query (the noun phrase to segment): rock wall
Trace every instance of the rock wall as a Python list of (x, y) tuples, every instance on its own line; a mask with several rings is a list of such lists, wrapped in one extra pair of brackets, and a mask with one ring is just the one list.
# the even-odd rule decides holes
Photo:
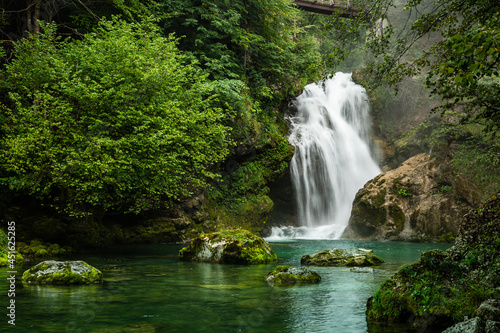
[(367, 182), (363, 188), (359, 190), (354, 201), (350, 220), (342, 238), (355, 239), (403, 241), (427, 241), (431, 240), (450, 241), (457, 235), (460, 218), (472, 208), (477, 206), (478, 199), (472, 190), (473, 185), (453, 175), (446, 161), (438, 161), (425, 152), (409, 159), (396, 169), (388, 171)]
[[(367, 302), (367, 320), (369, 325), (380, 325), (384, 327), (393, 324), (411, 325), (421, 333), (429, 328), (445, 328), (472, 317), (480, 317), (473, 325), (479, 330), (465, 330), (466, 326), (470, 326), (471, 322), (466, 322), (445, 332), (484, 332), (482, 328), (486, 325), (498, 325), (500, 310), (498, 300), (500, 296), (500, 228), (500, 191), (480, 208), (471, 210), (462, 218), (458, 236), (453, 247), (446, 251), (434, 250), (424, 252), (417, 263), (401, 267), (390, 279), (386, 280)], [(498, 332), (498, 330), (486, 331), (487, 332)]]

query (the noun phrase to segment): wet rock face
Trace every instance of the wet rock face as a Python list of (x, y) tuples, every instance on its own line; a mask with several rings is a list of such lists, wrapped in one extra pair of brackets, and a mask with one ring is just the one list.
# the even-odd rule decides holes
[[(471, 211), (463, 217), (455, 245), (445, 251), (436, 250), (426, 251), (416, 263), (403, 266), (390, 279), (386, 280), (368, 301), (366, 314), (368, 323), (384, 325), (397, 323), (408, 324), (419, 329), (427, 327), (446, 328), (453, 326), (446, 333), (461, 332), (499, 332), (500, 326), (500, 255), (500, 193), (497, 193), (479, 209)], [(474, 318), (464, 322), (464, 318)]]
[(188, 246), (180, 250), (179, 255), (180, 260), (232, 264), (255, 264), (275, 262), (277, 257), (270, 245), (260, 237), (253, 234), (245, 230), (229, 230), (207, 234), (203, 234), (193, 239)]
[(98, 283), (102, 281), (102, 273), (97, 269), (83, 261), (62, 261), (48, 260), (40, 263), (24, 272), (22, 277), (25, 282), (36, 284), (53, 284), (57, 285), (80, 284), (85, 284)]
[(342, 237), (350, 239), (407, 241), (424, 241), (429, 240), (450, 241), (457, 235), (460, 218), (476, 205), (477, 199), (470, 186), (464, 181), (452, 176), (446, 163), (437, 163), (430, 155), (423, 153), (409, 159), (398, 168), (379, 175), (367, 183), (357, 194), (354, 201), (350, 221)]
[(314, 253), (312, 256), (308, 254), (304, 255), (301, 259), (301, 265), (327, 266), (337, 266), (358, 267), (378, 265), (384, 262), (382, 259), (377, 256), (370, 250), (360, 249), (356, 250), (344, 249), (333, 249), (329, 250), (326, 250)]
[(277, 267), (266, 276), (266, 281), (270, 284), (274, 286), (278, 286), (298, 284), (304, 284), (319, 283), (321, 280), (321, 276), (316, 272), (310, 270), (306, 268), (300, 268), (289, 266), (283, 265)]

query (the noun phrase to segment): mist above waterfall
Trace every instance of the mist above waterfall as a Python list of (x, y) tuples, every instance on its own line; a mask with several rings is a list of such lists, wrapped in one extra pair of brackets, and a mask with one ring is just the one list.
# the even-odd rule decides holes
[(303, 93), (296, 98), (297, 113), (288, 117), (290, 128), (289, 142), (295, 147), (295, 153), (290, 166), (291, 177), (296, 191), (299, 219), (301, 227), (273, 227), (271, 238), (309, 238), (314, 239), (339, 238), (347, 225), (350, 215), (352, 203), (356, 193), (366, 182), (380, 173), (380, 169), (374, 159), (369, 142), (370, 122), (368, 97), (364, 88), (352, 81), (351, 74), (338, 73), (326, 80), (306, 86)]

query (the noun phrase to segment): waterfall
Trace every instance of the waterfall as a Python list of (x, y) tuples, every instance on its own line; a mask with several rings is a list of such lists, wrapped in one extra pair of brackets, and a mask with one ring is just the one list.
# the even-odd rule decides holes
[(296, 190), (300, 227), (273, 227), (270, 239), (283, 238), (333, 239), (340, 237), (348, 223), (355, 194), (369, 180), (379, 174), (380, 170), (372, 155), (369, 143), (370, 124), (368, 99), (365, 89), (351, 80), (351, 74), (338, 73), (324, 81), (306, 86), (303, 93), (296, 98), (297, 113), (287, 117), (290, 127), (289, 141), (295, 148), (295, 153), (290, 166), (292, 181)]

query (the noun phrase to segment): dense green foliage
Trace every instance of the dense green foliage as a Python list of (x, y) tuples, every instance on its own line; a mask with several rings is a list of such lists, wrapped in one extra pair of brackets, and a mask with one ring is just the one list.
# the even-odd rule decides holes
[(492, 137), (484, 131), (484, 125), (467, 123), (463, 121), (465, 114), (448, 111), (440, 122), (433, 120), (426, 121), (407, 132), (397, 141), (398, 145), (403, 146), (413, 143), (419, 146), (424, 146), (434, 154), (449, 157), (452, 172), (457, 176), (468, 178), (475, 186), (474, 190), (478, 193), (482, 200), (487, 200), (500, 184), (500, 176), (498, 172), (500, 165), (500, 143), (498, 137)]
[[(299, 19), (299, 11), (289, 1), (253, 0), (241, 2), (237, 1), (218, 0), (202, 1), (198, 0), (182, 1), (166, 1), (158, 0), (159, 5), (158, 10), (169, 13), (168, 18), (160, 23), (168, 33), (174, 31), (179, 36), (184, 36), (181, 40), (180, 48), (196, 57), (215, 79), (233, 78), (242, 80), (250, 86), (253, 96), (272, 98), (275, 93), (288, 95), (294, 92), (292, 83), (310, 78), (311, 73), (318, 64), (310, 61), (314, 58), (314, 47), (306, 41), (299, 41), (290, 37), (301, 31), (294, 22)], [(295, 88), (301, 88), (301, 84)]]
[[(500, 90), (498, 76), (500, 68), (499, 47), (499, 28), (500, 6), (495, 2), (486, 0), (482, 1), (442, 0), (435, 1), (419, 0), (404, 1), (398, 0), (379, 0), (375, 1), (359, 1), (360, 14), (353, 19), (352, 24), (344, 24), (344, 19), (335, 15), (331, 22), (331, 27), (336, 30), (338, 35), (337, 54), (347, 54), (350, 47), (359, 53), (359, 48), (352, 41), (360, 38), (362, 31), (369, 31), (365, 38), (367, 47), (371, 54), (365, 57), (372, 85), (377, 86), (387, 83), (397, 89), (399, 83), (406, 77), (424, 76), (431, 94), (443, 98), (444, 102), (438, 109), (444, 112), (456, 106), (464, 107), (467, 115), (464, 121), (482, 122), (485, 126), (483, 130), (497, 132), (500, 124), (498, 97)], [(330, 61), (335, 64), (346, 57), (330, 57)]]
[[(3, 65), (0, 89), (0, 191), (5, 198), (26, 198), (57, 209), (61, 216), (92, 216), (97, 219), (114, 214), (145, 212), (154, 208), (169, 206), (206, 191), (220, 213), (220, 205), (228, 208), (227, 212), (237, 214), (242, 208), (268, 201), (266, 183), (283, 173), (292, 152), (285, 138), (286, 126), (280, 108), (307, 83), (316, 80), (320, 72), (319, 46), (303, 26), (303, 14), (287, 0), (234, 2), (218, 0), (210, 1), (135, 1), (66, 1), (29, 0), (4, 4), (0, 16), (0, 31), (4, 39), (12, 39), (13, 43), (5, 42), (0, 50)], [(1, 200), (2, 209), (14, 205)]]
[(213, 107), (212, 87), (200, 70), (185, 61), (177, 50), (174, 40), (161, 37), (150, 26), (130, 24), (119, 21), (103, 21), (97, 31), (76, 42), (57, 40), (53, 26), (46, 26), (43, 32), (17, 43), (15, 47), (16, 58), (7, 65), (2, 87), (8, 93), (10, 106), (5, 113), (7, 120), (3, 127), (4, 135), (1, 157), (3, 172), (2, 182), (12, 190), (26, 191), (72, 215), (91, 214), (95, 209), (139, 212), (146, 208), (157, 207), (161, 201), (185, 198), (194, 189), (205, 184), (206, 179), (215, 177), (207, 168), (222, 160), (228, 153), (226, 135), (228, 129), (219, 122), (225, 116), (220, 108)]

